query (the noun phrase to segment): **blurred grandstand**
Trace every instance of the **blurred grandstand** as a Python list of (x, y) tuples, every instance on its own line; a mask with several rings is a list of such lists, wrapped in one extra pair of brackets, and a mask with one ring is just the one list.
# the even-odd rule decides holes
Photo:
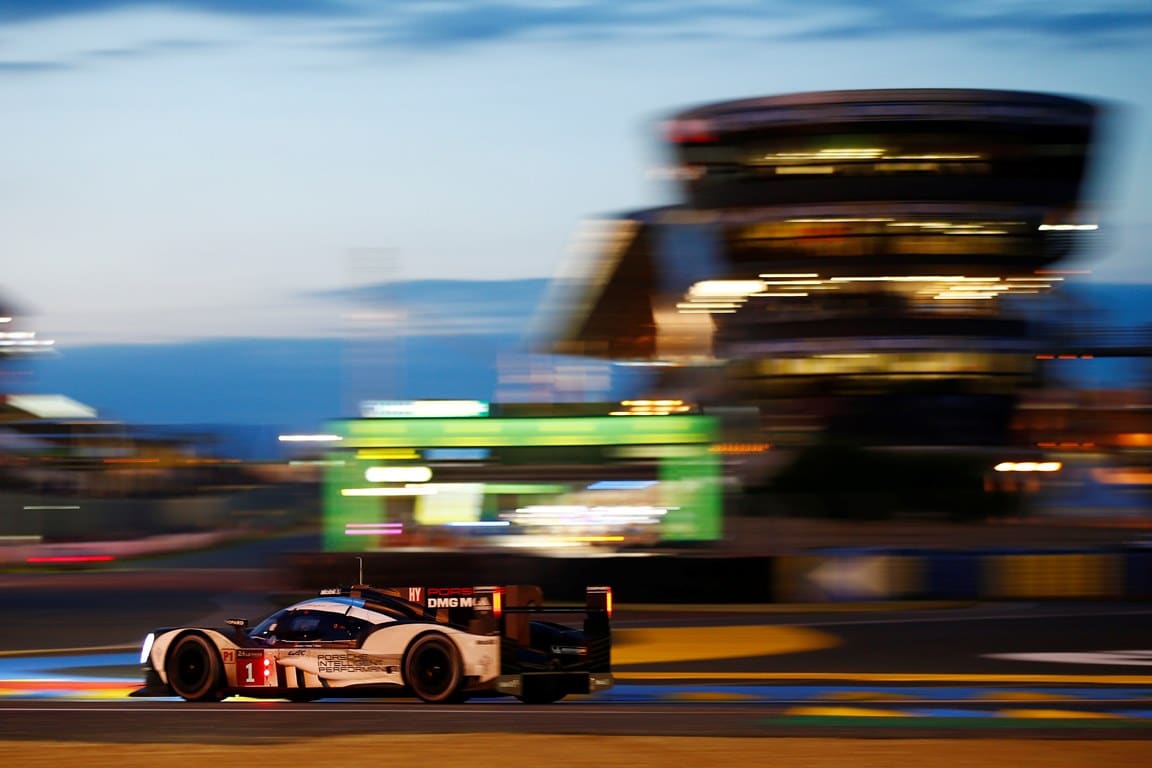
[(1006, 459), (1038, 461), (1070, 448), (1126, 450), (1125, 461), (1142, 462), (1152, 426), (1146, 395), (1116, 393), (1126, 403), (1124, 423), (1095, 424), (1088, 434), (1075, 416), (1080, 400), (1051, 394), (1072, 361), (1149, 355), (1148, 329), (1092, 328), (1072, 321), (1064, 285), (1084, 270), (1067, 269), (1069, 260), (1086, 254), (1098, 228), (1086, 194), (1103, 108), (1083, 100), (1037, 93), (943, 89), (803, 93), (712, 104), (675, 113), (664, 124), (672, 177), (684, 202), (595, 220), (581, 236), (573, 271), (554, 288), (538, 346), (548, 352), (608, 358), (620, 364), (651, 366), (653, 381), (647, 395), (695, 403), (703, 410), (736, 403), (757, 408), (761, 443), (774, 447), (769, 459), (740, 464), (745, 488), (821, 496), (823, 513), (869, 516), (941, 512), (964, 518), (1019, 512), (1019, 489), (1038, 483), (1038, 476), (1006, 482), (993, 468)]

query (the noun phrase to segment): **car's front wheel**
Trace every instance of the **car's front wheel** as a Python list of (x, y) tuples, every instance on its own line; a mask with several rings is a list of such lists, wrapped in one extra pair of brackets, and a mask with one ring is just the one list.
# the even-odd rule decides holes
[(224, 674), (222, 663), (218, 651), (208, 639), (199, 634), (188, 634), (178, 639), (169, 653), (165, 667), (169, 685), (176, 694), (189, 701), (201, 702), (208, 701), (218, 701), (223, 698)]
[(458, 651), (450, 639), (441, 634), (427, 634), (418, 638), (409, 648), (405, 656), (403, 674), (406, 685), (421, 699), (430, 703), (453, 703), (461, 700), (459, 689), (463, 682), (462, 664)]

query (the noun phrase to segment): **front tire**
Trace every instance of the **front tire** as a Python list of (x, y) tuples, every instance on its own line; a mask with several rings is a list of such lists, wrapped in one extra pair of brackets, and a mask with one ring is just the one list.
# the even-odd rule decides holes
[(442, 634), (425, 634), (415, 640), (406, 653), (403, 668), (403, 675), (406, 685), (422, 700), (429, 703), (453, 703), (461, 700), (460, 691), (463, 680), (462, 664), (459, 653), (451, 640)]
[(165, 668), (169, 685), (175, 693), (186, 700), (196, 702), (220, 701), (224, 697), (221, 692), (224, 687), (224, 670), (218, 651), (208, 639), (199, 634), (188, 634), (177, 640), (168, 655)]

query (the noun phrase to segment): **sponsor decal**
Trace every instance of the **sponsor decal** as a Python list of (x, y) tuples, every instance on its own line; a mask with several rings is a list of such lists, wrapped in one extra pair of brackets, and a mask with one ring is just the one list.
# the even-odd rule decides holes
[(490, 612), (492, 609), (491, 599), (485, 595), (481, 595), (478, 597), (474, 598), (473, 609), (479, 612)]
[(430, 608), (451, 608), (474, 607), (473, 587), (427, 587), (425, 605)]
[(306, 656), (308, 652), (305, 650), (291, 650), (287, 655), (290, 657), (302, 656)]
[(276, 685), (274, 668), (272, 660), (264, 655), (264, 651), (257, 649), (237, 649), (235, 656), (236, 682), (239, 687), (251, 687), (272, 686)]
[(369, 673), (373, 672), (391, 674), (397, 671), (398, 665), (396, 660), (391, 658), (357, 654), (319, 654), (317, 658), (317, 670), (319, 674), (360, 673)]
[(423, 602), (423, 587), (408, 587), (408, 601), (411, 602), (418, 603)]

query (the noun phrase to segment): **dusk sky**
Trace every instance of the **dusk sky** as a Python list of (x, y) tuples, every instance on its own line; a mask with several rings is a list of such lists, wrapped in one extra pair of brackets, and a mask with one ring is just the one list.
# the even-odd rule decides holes
[(65, 348), (100, 343), (176, 341), (206, 337), (339, 336), (348, 330), (348, 305), (334, 299), (342, 288), (394, 280), (545, 278), (558, 272), (581, 221), (596, 214), (668, 203), (675, 198), (656, 172), (666, 161), (657, 142), (659, 120), (674, 110), (711, 101), (809, 90), (922, 87), (965, 87), (1034, 90), (1099, 99), (1120, 106), (1100, 171), (1102, 249), (1089, 264), (1095, 280), (1152, 282), (1152, 5), (1146, 0), (1057, 3), (1026, 0), (971, 0), (962, 4), (906, 0), (574, 0), (507, 2), (308, 0), (0, 0), (0, 249), (5, 265), (0, 294), (30, 315), (31, 327)]

